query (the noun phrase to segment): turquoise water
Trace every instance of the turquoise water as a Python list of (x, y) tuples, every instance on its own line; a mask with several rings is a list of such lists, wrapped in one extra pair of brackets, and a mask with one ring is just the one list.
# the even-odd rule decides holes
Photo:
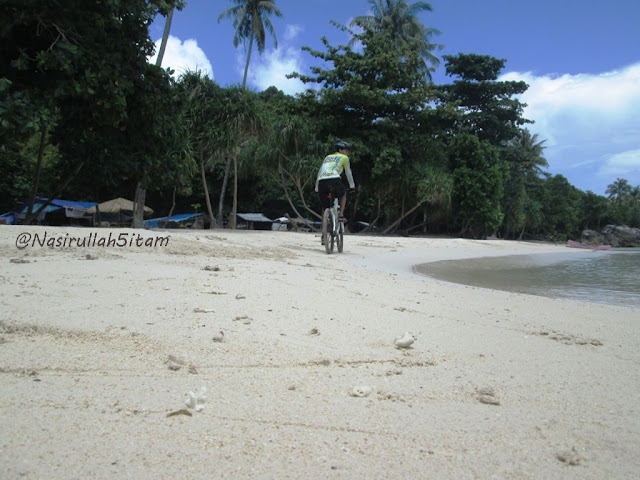
[(507, 291), (605, 304), (640, 307), (640, 248), (632, 249), (614, 249), (607, 251), (563, 252), (544, 254), (498, 257), (487, 257), (471, 259), (440, 261), (416, 266), (416, 272), (442, 280), (469, 285)]

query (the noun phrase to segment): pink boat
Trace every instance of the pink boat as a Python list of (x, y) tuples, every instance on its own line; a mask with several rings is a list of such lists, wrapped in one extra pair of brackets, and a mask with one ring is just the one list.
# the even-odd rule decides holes
[(567, 247), (576, 248), (588, 249), (595, 250), (609, 250), (611, 247), (611, 245), (593, 245), (577, 242), (572, 240), (568, 240), (567, 245)]

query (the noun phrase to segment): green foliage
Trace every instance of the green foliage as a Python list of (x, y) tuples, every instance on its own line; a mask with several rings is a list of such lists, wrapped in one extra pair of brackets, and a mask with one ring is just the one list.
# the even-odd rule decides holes
[(460, 54), (453, 56), (444, 56), (447, 75), (461, 77), (452, 84), (440, 87), (444, 99), (449, 102), (453, 102), (464, 112), (459, 126), (462, 131), (472, 134), (497, 146), (518, 137), (518, 128), (526, 123), (532, 123), (521, 116), (525, 105), (512, 96), (525, 92), (528, 87), (525, 82), (505, 81), (496, 81), (506, 61), (483, 55), (469, 54)]
[(0, 212), (4, 213), (11, 210), (26, 199), (30, 193), (32, 178), (31, 166), (28, 159), (24, 155), (22, 145), (16, 142), (11, 142), (4, 145), (0, 150)]
[(379, 157), (375, 159), (371, 173), (372, 173), (372, 178), (380, 177), (384, 177), (390, 173), (395, 168), (402, 164), (402, 153), (400, 148), (395, 145), (390, 145), (392, 146), (383, 147)]
[(612, 223), (612, 219), (609, 218), (609, 202), (605, 197), (598, 195), (591, 191), (587, 191), (582, 197), (580, 208), (580, 216), (582, 220), (582, 227), (592, 229), (599, 230), (607, 224)]
[(572, 186), (564, 176), (560, 175), (556, 175), (547, 180), (547, 185), (548, 195), (547, 202), (544, 206), (544, 213), (546, 220), (546, 228), (549, 233), (554, 233), (572, 236), (578, 235), (581, 224), (580, 213), (581, 193), (576, 187)]
[(528, 213), (538, 217), (538, 209), (534, 208), (535, 204), (530, 198), (530, 191), (538, 187), (540, 177), (546, 176), (541, 168), (549, 165), (543, 155), (545, 141), (538, 141), (537, 133), (533, 135), (525, 128), (519, 131), (517, 136), (501, 148), (501, 157), (506, 161), (509, 170), (502, 204), (505, 215), (502, 228), (505, 238), (520, 238), (524, 235), (528, 225), (536, 222), (528, 218)]
[(524, 231), (527, 219), (526, 208), (528, 198), (526, 188), (523, 179), (519, 176), (516, 168), (509, 166), (508, 179), (505, 183), (504, 188), (504, 195), (502, 201), (502, 207), (504, 214), (503, 224), (504, 238), (517, 238)]
[(450, 149), (450, 161), (452, 166), (454, 181), (454, 200), (456, 207), (456, 215), (460, 222), (462, 233), (470, 235), (475, 238), (485, 238), (496, 231), (503, 219), (503, 213), (500, 204), (503, 193), (503, 183), (507, 173), (505, 164), (500, 162), (497, 150), (487, 142), (481, 142), (476, 136), (461, 134), (455, 138)]
[[(59, 165), (64, 177), (81, 165), (85, 167), (75, 188), (87, 195), (101, 197), (103, 191), (116, 188), (126, 182), (135, 183), (139, 181), (157, 187), (174, 183), (177, 173), (189, 164), (179, 140), (184, 137), (179, 116), (181, 100), (174, 91), (168, 72), (148, 64), (147, 59), (153, 52), (154, 45), (148, 34), (148, 27), (158, 12), (166, 13), (173, 2), (165, 0), (106, 0), (100, 1), (70, 0), (63, 3), (53, 0), (4, 1), (0, 7), (1, 55), (7, 62), (0, 62), (0, 122), (3, 127), (3, 135), (12, 134), (27, 136), (46, 127), (50, 128), (52, 141), (58, 146), (63, 161)], [(176, 2), (179, 9), (185, 2)]]
[[(206, 192), (221, 184), (227, 158), (237, 160), (238, 208), (312, 217), (318, 205), (313, 189), (319, 163), (339, 138), (355, 145), (350, 159), (358, 187), (357, 200), (350, 196), (350, 218), (376, 222), (387, 231), (408, 231), (424, 226), (483, 239), (498, 230), (507, 238), (530, 236), (561, 239), (579, 234), (580, 228), (600, 228), (608, 223), (626, 223), (633, 226), (640, 222), (640, 191), (621, 178), (609, 185), (609, 199), (589, 192), (583, 194), (562, 177), (545, 173), (544, 142), (523, 127), (528, 121), (521, 117), (524, 105), (513, 98), (528, 88), (523, 82), (498, 82), (505, 60), (471, 53), (445, 57), (448, 74), (457, 78), (451, 85), (435, 86), (428, 81), (429, 69), (438, 63), (431, 37), (437, 30), (426, 28), (416, 20), (416, 13), (431, 10), (428, 3), (397, 0), (371, 0), (373, 16), (354, 19), (360, 33), (338, 26), (363, 48), (355, 50), (349, 45), (331, 46), (325, 37), (323, 52), (303, 48), (319, 61), (309, 75), (290, 75), (320, 87), (292, 98), (273, 87), (257, 94), (236, 86), (223, 89), (199, 72), (188, 72), (175, 83), (166, 71), (147, 63), (153, 47), (147, 28), (155, 15), (169, 13), (173, 0), (68, 0), (10, 0), (0, 3), (0, 207), (10, 208), (30, 194), (38, 152), (39, 132), (46, 128), (54, 145), (46, 147), (39, 191), (50, 193), (79, 164), (86, 165), (71, 187), (71, 197), (98, 200), (131, 193), (138, 181), (150, 188), (181, 192), (181, 207), (202, 209)], [(265, 30), (275, 35), (267, 18), (256, 13), (277, 14), (274, 1), (234, 0), (234, 6), (222, 14), (234, 19), (236, 42), (249, 41), (264, 49)], [(197, 163), (203, 164), (207, 179), (203, 186)]]
[[(430, 81), (431, 73), (440, 63), (438, 57), (433, 54), (434, 50), (443, 48), (442, 46), (432, 43), (431, 37), (440, 33), (437, 29), (425, 27), (417, 18), (417, 14), (424, 11), (433, 11), (432, 5), (422, 1), (410, 4), (403, 0), (369, 0), (372, 9), (373, 15), (359, 16), (352, 21), (350, 27), (361, 27), (377, 33), (390, 34), (400, 49), (407, 47), (417, 52), (423, 60), (420, 69)], [(354, 37), (350, 43), (351, 47), (357, 42), (358, 38)]]
[[(327, 69), (314, 67), (310, 76), (292, 74), (305, 82), (322, 84), (323, 88), (317, 93), (309, 92), (300, 98), (300, 104), (306, 116), (319, 118), (318, 136), (329, 141), (339, 138), (347, 139), (357, 146), (351, 158), (358, 184), (363, 187), (362, 195), (386, 195), (392, 191), (400, 194), (387, 203), (389, 218), (403, 210), (402, 202), (418, 202), (414, 187), (410, 192), (399, 185), (406, 185), (414, 165), (428, 160), (427, 156), (436, 142), (431, 142), (430, 101), (433, 97), (433, 86), (427, 82), (422, 69), (424, 64), (418, 49), (405, 42), (398, 42), (392, 31), (385, 29), (381, 31), (365, 27), (362, 33), (349, 32), (362, 44), (362, 52), (357, 52), (345, 45), (334, 47), (324, 38), (325, 52), (315, 51), (306, 47), (302, 48), (332, 67)], [(365, 199), (361, 202), (363, 206), (376, 204)], [(371, 215), (375, 212), (364, 210), (364, 214)], [(346, 32), (350, 30), (334, 24)]]
[[(51, 107), (73, 100), (87, 104), (92, 117), (99, 118), (102, 125), (117, 125), (126, 114), (127, 95), (132, 88), (132, 72), (141, 70), (153, 48), (147, 29), (158, 9), (158, 2), (138, 0), (123, 2), (116, 0), (101, 1), (69, 0), (62, 5), (55, 0), (9, 0), (0, 5), (2, 57), (7, 60), (0, 67), (0, 77), (11, 82), (8, 90), (4, 91), (3, 100), (13, 97), (22, 99), (31, 118), (47, 104)], [(2, 119), (17, 128), (22, 127), (20, 118), (6, 116)]]
[[(334, 65), (330, 70), (312, 66), (313, 75), (308, 76), (295, 73), (290, 76), (300, 78), (303, 82), (323, 84), (323, 89), (319, 92), (320, 111), (326, 115), (328, 124), (340, 123), (334, 131), (343, 132), (352, 125), (352, 129), (371, 127), (373, 123), (385, 119), (397, 122), (413, 118), (426, 106), (432, 95), (432, 88), (426, 81), (420, 70), (421, 60), (417, 51), (406, 45), (398, 46), (390, 32), (376, 32), (366, 29), (360, 34), (351, 33), (362, 43), (363, 53), (354, 52), (350, 47), (343, 45), (336, 47), (331, 46), (326, 38), (322, 40), (328, 52), (314, 51), (307, 47), (302, 48), (313, 56)], [(337, 27), (347, 31), (345, 27)]]
[(273, 26), (268, 16), (270, 13), (280, 17), (283, 15), (275, 5), (275, 0), (232, 0), (236, 5), (226, 10), (219, 15), (218, 22), (224, 18), (233, 18), (233, 25), (236, 29), (233, 41), (234, 47), (238, 47), (242, 42), (255, 39), (260, 53), (264, 51), (266, 40), (266, 36), (265, 29), (271, 33), (277, 49), (277, 40)]
[(617, 203), (621, 203), (625, 197), (631, 194), (632, 190), (632, 186), (629, 184), (627, 179), (622, 178), (617, 178), (615, 181), (608, 185), (606, 193), (610, 199), (614, 199)]

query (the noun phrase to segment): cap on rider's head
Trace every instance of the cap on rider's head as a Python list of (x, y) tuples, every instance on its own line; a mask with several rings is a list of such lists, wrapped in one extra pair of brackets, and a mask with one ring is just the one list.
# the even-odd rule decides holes
[(343, 149), (352, 150), (352, 148), (350, 144), (346, 142), (342, 141), (340, 141), (336, 143), (336, 146), (338, 150)]

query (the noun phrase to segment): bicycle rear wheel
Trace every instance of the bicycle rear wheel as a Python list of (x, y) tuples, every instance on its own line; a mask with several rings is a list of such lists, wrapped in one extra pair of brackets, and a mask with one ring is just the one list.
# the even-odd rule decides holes
[(323, 224), (322, 237), (324, 241), (325, 250), (327, 254), (331, 254), (333, 252), (334, 244), (333, 229), (333, 225), (332, 216), (328, 208), (324, 210), (323, 219)]
[(341, 253), (343, 252), (343, 242), (344, 224), (343, 222), (339, 222), (337, 230), (337, 239), (336, 237), (337, 249), (340, 254)]

